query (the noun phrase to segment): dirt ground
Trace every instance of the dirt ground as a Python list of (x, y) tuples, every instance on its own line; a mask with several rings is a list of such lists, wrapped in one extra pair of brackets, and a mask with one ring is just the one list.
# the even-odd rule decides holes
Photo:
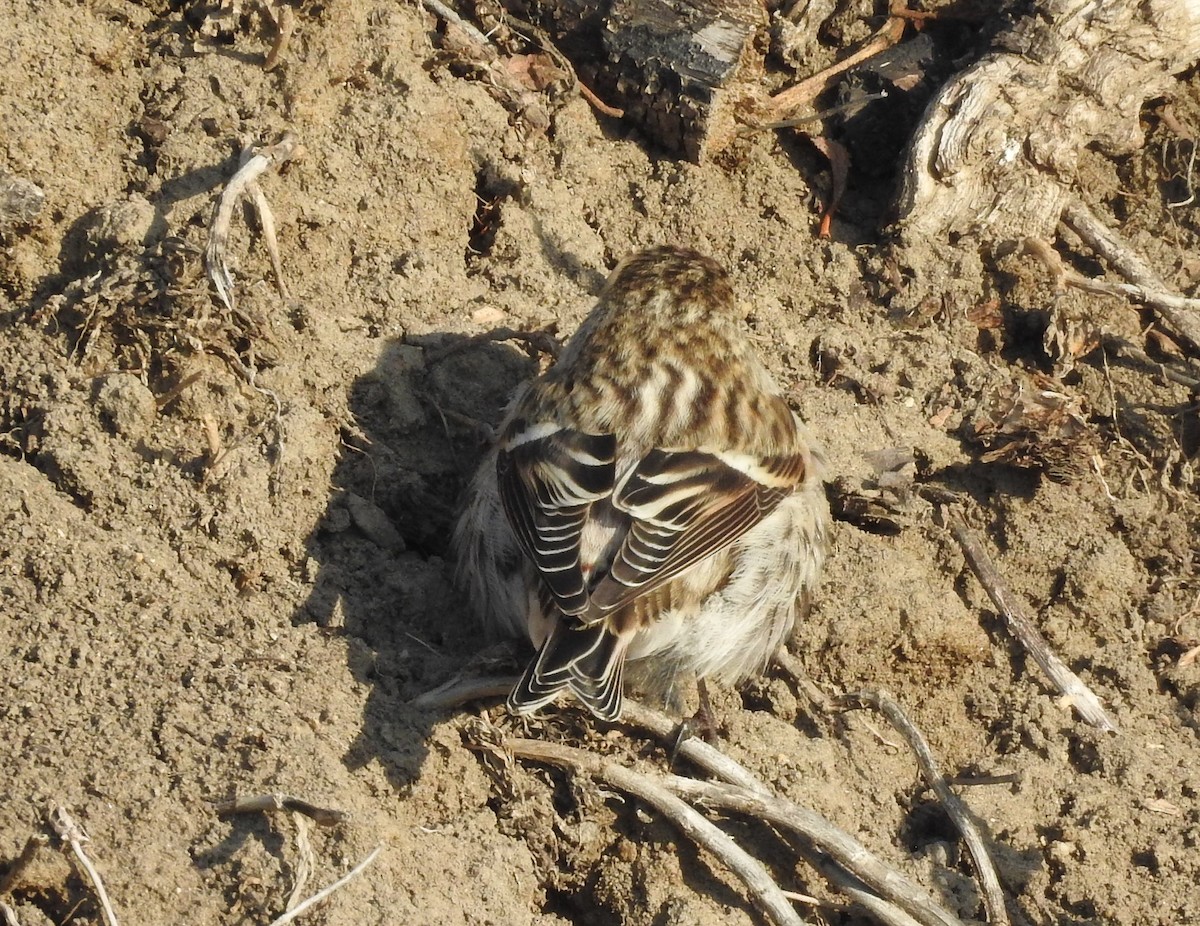
[[(424, 713), (407, 702), (455, 674), (481, 646), (445, 563), (455, 500), (511, 387), (536, 368), (519, 344), (463, 341), (497, 326), (573, 331), (607, 271), (631, 249), (669, 240), (693, 244), (729, 267), (764, 357), (827, 449), (840, 492), (873, 492), (889, 505), (885, 518), (842, 518), (815, 608), (791, 644), (812, 683), (827, 693), (889, 688), (922, 729), (949, 775), (1013, 775), (1002, 784), (959, 788), (993, 850), (1015, 923), (1200, 923), (1200, 663), (1184, 657), (1200, 640), (1197, 395), (1159, 371), (1100, 348), (1071, 363), (1047, 354), (1042, 335), (1060, 313), (1170, 360), (1143, 332), (1148, 316), (1115, 298), (1056, 294), (1040, 268), (998, 257), (978, 280), (979, 302), (903, 318), (886, 308), (875, 232), (884, 186), (854, 181), (831, 240), (816, 238), (816, 194), (829, 184), (824, 161), (807, 143), (766, 131), (718, 163), (684, 164), (658, 153), (632, 128), (567, 93), (546, 130), (514, 119), (481, 82), (443, 58), (435, 19), (413, 3), (340, 0), (300, 5), (298, 30), (276, 70), (261, 67), (273, 33), (253, 4), (224, 22), (192, 2), (0, 0), (0, 168), (46, 192), (41, 212), (0, 232), (0, 736), (8, 753), (0, 803), (0, 881), (57, 803), (76, 815), (124, 923), (267, 923), (281, 913), (307, 862), (306, 896), (382, 846), (376, 862), (307, 921), (445, 924), (708, 924), (761, 922), (737, 881), (644, 807), (551, 769), (514, 762), (499, 781), (462, 740), (463, 723), (482, 712), (511, 729), (497, 703)], [(846, 828), (967, 920), (984, 917), (969, 858), (882, 718), (825, 715), (776, 670), (744, 691), (717, 690), (721, 746), (774, 787)], [(1175, 171), (1189, 149), (1148, 110), (1144, 151), (1119, 161), (1085, 153), (1080, 189), (1181, 293), (1200, 287), (1199, 209)], [(1013, 590), (1029, 602), (1054, 649), (1111, 707), (1121, 734), (1097, 733), (1060, 705), (965, 566), (925, 490), (959, 495)], [(202, 255), (211, 208), (243, 149), (291, 129), (307, 148), (304, 157), (260, 182), (274, 212), (290, 300), (279, 297), (258, 225), (239, 208), (233, 236), (238, 312), (219, 307), (204, 279)], [(1079, 413), (1075, 442), (992, 461), (973, 433), (999, 394), (1054, 372)], [(2, 895), (24, 925), (102, 921), (94, 894), (65, 854), (42, 850)], [(864, 923), (766, 828), (727, 823), (788, 888), (827, 899), (797, 908), (813, 923)], [(569, 710), (529, 726), (531, 735), (601, 748), (643, 768), (664, 769), (664, 750), (633, 729), (598, 730)], [(283, 814), (219, 817), (214, 801), (280, 791), (349, 813), (341, 825), (318, 828)], [(1182, 76), (1171, 107), (1193, 139), (1200, 135), (1200, 76)], [(884, 481), (875, 450), (908, 450), (913, 462)], [(1061, 450), (1072, 467), (1029, 467)]]

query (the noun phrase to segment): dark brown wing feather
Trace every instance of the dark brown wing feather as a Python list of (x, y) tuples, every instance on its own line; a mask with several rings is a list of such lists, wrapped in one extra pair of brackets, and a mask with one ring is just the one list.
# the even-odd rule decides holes
[(529, 556), (560, 609), (567, 615), (582, 614), (588, 607), (588, 592), (580, 561), (580, 539), (592, 505), (611, 494), (614, 482), (616, 441), (612, 435), (593, 435), (567, 429), (547, 430), (546, 434), (529, 439), (525, 421), (515, 421), (508, 431), (514, 436), (501, 447), (496, 464), (501, 501), (523, 551)]
[(770, 514), (804, 477), (804, 458), (799, 455), (782, 455), (757, 461), (753, 467), (737, 468), (716, 455), (698, 451), (671, 452), (657, 449), (648, 454), (614, 492), (613, 505), (630, 516), (633, 522), (605, 578), (594, 589), (591, 596), (592, 617), (613, 610), (664, 585), (700, 561), (730, 545)]

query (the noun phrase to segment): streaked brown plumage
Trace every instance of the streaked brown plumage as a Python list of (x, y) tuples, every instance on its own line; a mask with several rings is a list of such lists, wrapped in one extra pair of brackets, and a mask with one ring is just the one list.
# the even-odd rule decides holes
[(619, 716), (624, 662), (638, 665), (641, 682), (666, 694), (683, 674), (737, 681), (763, 668), (794, 622), (799, 599), (814, 585), (824, 561), (828, 513), (821, 487), (823, 456), (756, 357), (739, 323), (728, 277), (714, 261), (686, 248), (663, 246), (633, 254), (612, 273), (595, 307), (551, 370), (517, 390), (497, 442), (477, 472), (455, 533), (459, 577), (488, 630), (528, 635), (540, 652), (508, 699), (518, 713), (537, 710), (568, 688), (599, 718)]

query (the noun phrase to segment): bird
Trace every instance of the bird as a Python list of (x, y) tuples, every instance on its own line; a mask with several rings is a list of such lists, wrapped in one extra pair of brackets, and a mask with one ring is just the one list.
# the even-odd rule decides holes
[(493, 444), (467, 487), (452, 539), (456, 578), (488, 635), (527, 637), (537, 652), (506, 700), (516, 714), (532, 714), (569, 692), (600, 720), (620, 719), (626, 678), (670, 704), (686, 681), (712, 679), (734, 685), (763, 671), (790, 631), (822, 571), (828, 548), (829, 511), (824, 492), (826, 456), (754, 352), (728, 274), (711, 258), (684, 246), (662, 245), (632, 253), (613, 269), (591, 311), (548, 370), (515, 390)]

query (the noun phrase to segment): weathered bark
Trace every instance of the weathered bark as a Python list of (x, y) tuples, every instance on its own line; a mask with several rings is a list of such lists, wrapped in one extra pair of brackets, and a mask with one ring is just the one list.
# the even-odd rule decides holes
[(765, 9), (759, 0), (612, 0), (600, 3), (581, 0), (531, 3), (535, 17), (546, 27), (573, 61), (580, 75), (605, 101), (625, 109), (627, 121), (642, 128), (648, 139), (668, 152), (695, 161), (724, 146), (736, 130), (732, 105), (748, 92), (758, 92), (764, 65), (754, 38), (766, 25)]
[(953, 289), (954, 268), (947, 266), (945, 245), (964, 236), (984, 246), (1035, 236), (1052, 236), (1065, 207), (1073, 196), (1087, 195), (1073, 184), (1080, 151), (1092, 144), (1113, 155), (1136, 150), (1144, 142), (1137, 118), (1144, 102), (1168, 91), (1176, 74), (1200, 59), (1200, 0), (1041, 0), (1036, 11), (1003, 36), (1000, 47), (947, 83), (931, 103), (911, 143), (896, 206), (896, 257), (913, 278), (902, 301), (915, 304), (931, 293)]
[(736, 131), (731, 105), (738, 95), (731, 90), (746, 84), (758, 85), (762, 75), (762, 59), (753, 42), (756, 31), (766, 26), (764, 8), (754, 0), (695, 0), (691, 2), (659, 0), (614, 0), (603, 41), (613, 66), (614, 87), (628, 113), (657, 144), (697, 161), (710, 150), (720, 150)]

